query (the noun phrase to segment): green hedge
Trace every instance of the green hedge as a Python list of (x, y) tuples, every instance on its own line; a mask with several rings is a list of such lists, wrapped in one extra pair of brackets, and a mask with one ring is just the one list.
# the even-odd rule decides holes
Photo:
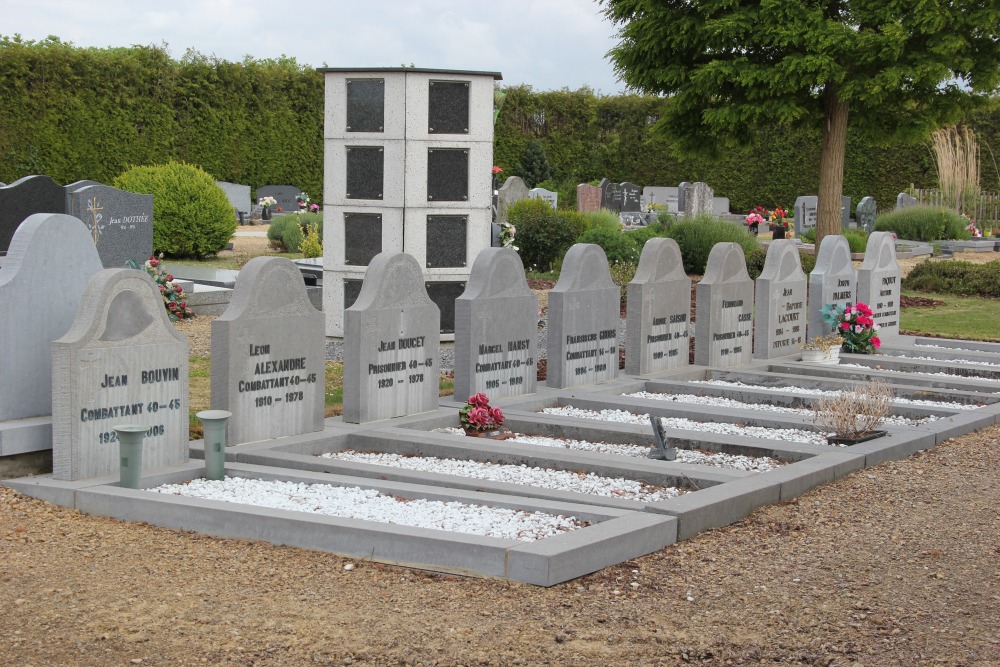
[(954, 260), (956, 261), (930, 261), (918, 263), (902, 281), (902, 289), (926, 292), (943, 293), (963, 296), (1000, 297), (1000, 261), (993, 261), (983, 264), (974, 264), (969, 262)]
[(972, 238), (971, 232), (966, 231), (967, 220), (955, 211), (939, 207), (915, 206), (908, 208), (880, 215), (876, 219), (875, 230), (893, 232), (899, 239), (928, 242), (939, 240), (967, 240)]

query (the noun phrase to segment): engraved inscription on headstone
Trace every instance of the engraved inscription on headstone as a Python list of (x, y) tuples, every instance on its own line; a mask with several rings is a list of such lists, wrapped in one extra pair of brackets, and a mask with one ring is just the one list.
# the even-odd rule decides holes
[(25, 176), (6, 186), (0, 187), (0, 252), (7, 251), (15, 230), (28, 216), (37, 213), (66, 213), (66, 194), (63, 188), (56, 184), (49, 176)]
[(599, 187), (585, 183), (577, 185), (577, 210), (580, 212), (595, 211), (600, 209), (602, 192)]
[(68, 195), (69, 213), (83, 221), (89, 229), (91, 241), (97, 248), (103, 264), (107, 268), (124, 268), (130, 260), (140, 265), (146, 261), (152, 252), (153, 238), (153, 195), (133, 193), (102, 185), (93, 185), (81, 188)]
[(856, 218), (858, 227), (865, 230), (869, 234), (874, 231), (877, 214), (876, 203), (873, 197), (866, 195), (859, 203), (856, 210)]
[(346, 198), (353, 199), (383, 200), (384, 161), (384, 151), (382, 147), (374, 146), (346, 146)]
[(793, 210), (795, 230), (796, 236), (800, 235), (805, 229), (811, 228), (815, 228), (817, 218), (818, 196), (799, 196), (795, 201)]
[(810, 339), (833, 332), (833, 327), (822, 320), (821, 309), (826, 305), (833, 304), (841, 306), (855, 302), (857, 275), (852, 263), (849, 244), (846, 238), (840, 235), (827, 235), (821, 241), (814, 269), (809, 276), (808, 319), (807, 335)]
[(676, 240), (656, 237), (646, 241), (634, 279), (628, 284), (627, 295), (628, 310), (626, 332), (626, 373), (632, 375), (652, 373), (687, 365), (689, 361), (689, 325), (691, 281), (684, 272), (680, 250)]
[(858, 301), (869, 305), (873, 312), (872, 318), (880, 328), (878, 335), (882, 338), (899, 334), (899, 324), (901, 273), (896, 257), (895, 240), (890, 232), (874, 232), (869, 236), (864, 259), (858, 273)]
[(754, 358), (766, 359), (798, 352), (806, 334), (806, 313), (807, 279), (801, 267), (799, 252), (794, 241), (787, 239), (772, 241), (768, 248), (764, 267), (755, 287), (755, 300), (756, 308), (754, 332)]
[(491, 399), (531, 393), (536, 389), (536, 351), (538, 300), (527, 285), (520, 257), (511, 248), (489, 248), (477, 255), (465, 292), (455, 301), (455, 397), (461, 399), (479, 392), (486, 393)]
[(382, 215), (377, 213), (344, 213), (345, 237), (345, 264), (359, 266), (367, 266), (373, 257), (382, 251)]
[(467, 239), (468, 215), (428, 215), (426, 219), (426, 268), (464, 267), (467, 263)]
[(427, 195), (428, 201), (440, 202), (445, 201), (468, 201), (469, 175), (468, 171), (469, 159), (469, 150), (464, 148), (428, 148)]
[(346, 132), (384, 132), (384, 108), (385, 80), (380, 78), (346, 79)]
[(749, 277), (742, 248), (737, 243), (725, 242), (716, 244), (710, 253), (704, 277), (696, 288), (696, 320), (695, 363), (702, 366), (729, 367), (748, 364), (752, 357), (752, 347), (754, 283)]
[(641, 188), (633, 183), (623, 182), (618, 185), (621, 192), (622, 200), (620, 212), (624, 213), (633, 212), (639, 212), (641, 208), (640, 204)]
[(470, 81), (447, 81), (433, 80), (428, 82), (428, 134), (469, 134)]
[(624, 193), (619, 184), (613, 183), (608, 183), (606, 189), (602, 207), (615, 212), (620, 212), (624, 202)]

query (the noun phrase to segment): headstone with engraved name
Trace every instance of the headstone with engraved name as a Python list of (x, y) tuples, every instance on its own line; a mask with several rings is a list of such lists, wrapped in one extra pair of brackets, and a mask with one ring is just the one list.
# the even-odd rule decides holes
[(611, 278), (608, 262), (604, 250), (596, 244), (575, 244), (565, 255), (559, 280), (549, 294), (548, 329), (547, 386), (560, 388), (609, 380), (618, 376), (620, 304), (620, 291)]
[(92, 242), (97, 248), (103, 264), (107, 268), (124, 268), (130, 260), (141, 266), (151, 256), (153, 241), (153, 195), (132, 193), (105, 185), (91, 185), (75, 190), (68, 195), (69, 213), (80, 219), (87, 225)]
[(536, 198), (541, 199), (549, 203), (553, 210), (557, 210), (558, 193), (542, 188), (536, 188), (538, 187), (529, 190), (528, 195), (529, 198)]
[(917, 199), (905, 192), (901, 192), (897, 194), (895, 210), (900, 210), (912, 207), (917, 205)]
[(24, 177), (6, 186), (0, 187), (0, 253), (7, 250), (16, 229), (28, 216), (37, 213), (66, 213), (66, 195), (64, 189), (47, 176), (34, 175)]
[(808, 316), (807, 335), (810, 339), (833, 332), (833, 326), (822, 321), (821, 310), (824, 306), (832, 304), (842, 306), (855, 302), (857, 275), (852, 262), (850, 249), (847, 239), (840, 235), (826, 235), (821, 242), (814, 269), (809, 276)]
[(299, 269), (289, 259), (274, 257), (257, 257), (250, 260), (239, 273), (229, 306), (222, 316), (212, 322), (211, 385), (211, 408), (232, 412), (227, 433), (227, 444), (232, 445), (323, 430), (325, 391), (325, 340), (323, 315), (310, 303)]
[(873, 197), (866, 195), (859, 203), (856, 210), (856, 218), (858, 227), (870, 234), (874, 230), (877, 214), (876, 203)]
[(713, 215), (714, 211), (714, 193), (713, 189), (703, 182), (697, 182), (685, 188), (685, 210), (684, 215), (687, 217), (695, 217), (701, 215)]
[(479, 392), (494, 398), (534, 393), (536, 386), (536, 345), (538, 314), (538, 300), (527, 285), (520, 256), (510, 248), (491, 248), (481, 252), (475, 261), (465, 291), (455, 302), (455, 395), (458, 400)]
[(577, 208), (578, 212), (582, 212), (595, 211), (601, 209), (601, 200), (602, 192), (599, 187), (585, 183), (577, 185)]
[(873, 312), (872, 319), (880, 326), (879, 337), (899, 335), (900, 293), (902, 276), (897, 260), (893, 235), (888, 232), (874, 232), (869, 236), (864, 259), (858, 272), (857, 291), (857, 300), (870, 306)]
[(677, 187), (678, 197), (678, 212), (683, 215), (685, 213), (687, 202), (686, 196), (687, 190), (692, 184), (686, 181), (682, 181)]
[(511, 176), (505, 182), (498, 190), (497, 221), (501, 225), (507, 221), (507, 211), (511, 204), (529, 197), (529, 190), (521, 177)]
[(620, 212), (624, 203), (624, 193), (619, 183), (608, 183), (605, 192), (601, 207), (617, 213)]
[(621, 213), (638, 212), (641, 210), (641, 203), (640, 201), (642, 189), (638, 186), (629, 182), (623, 182), (618, 184), (622, 194), (622, 205), (620, 211)]
[(736, 243), (725, 242), (716, 244), (710, 252), (704, 277), (696, 288), (696, 315), (695, 360), (696, 365), (716, 367), (729, 367), (747, 364), (751, 361), (754, 299), (754, 283), (749, 277), (742, 248)]
[(755, 285), (754, 358), (767, 359), (798, 352), (806, 334), (806, 314), (807, 278), (802, 269), (797, 245), (790, 239), (772, 241), (768, 248), (763, 270)]
[(691, 280), (684, 272), (680, 250), (676, 240), (656, 237), (647, 241), (643, 249), (635, 277), (627, 286), (626, 367), (626, 373), (632, 375), (648, 374), (687, 365), (689, 361), (689, 326)]
[(413, 257), (404, 253), (383, 252), (373, 258), (367, 269), (361, 291), (353, 305), (344, 312), (344, 377), (343, 420), (348, 423), (363, 423), (434, 410), (438, 399), (440, 311), (427, 293), (420, 266)]
[(105, 269), (96, 274), (87, 284), (72, 326), (65, 335), (52, 343), (53, 419), (53, 478), (61, 480), (76, 480), (115, 473), (119, 468), (119, 449), (114, 427), (125, 423), (147, 427), (143, 450), (143, 466), (148, 468), (186, 463), (188, 456), (188, 346), (186, 337), (170, 324), (157, 286), (145, 272), (128, 269)]
[(262, 198), (268, 196), (275, 198), (277, 207), (281, 207), (284, 212), (292, 212), (298, 210), (298, 205), (296, 197), (300, 194), (301, 190), (295, 186), (287, 185), (266, 185), (257, 188), (256, 194), (258, 201)]
[(806, 229), (811, 228), (815, 228), (817, 218), (818, 196), (798, 196), (795, 202), (793, 209), (795, 232), (797, 237)]

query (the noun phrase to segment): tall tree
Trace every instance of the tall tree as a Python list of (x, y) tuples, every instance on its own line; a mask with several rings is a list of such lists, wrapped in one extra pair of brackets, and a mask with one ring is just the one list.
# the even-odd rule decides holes
[(641, 92), (672, 95), (672, 101), (658, 126), (686, 152), (701, 150), (725, 140), (748, 141), (755, 127), (817, 123), (822, 129), (817, 240), (839, 231), (847, 130), (869, 131), (883, 137), (922, 137), (941, 124), (955, 121), (966, 105), (996, 91), (1000, 82), (1000, 0), (599, 0), (606, 17), (619, 27), (619, 42), (609, 53), (618, 74), (627, 85)]

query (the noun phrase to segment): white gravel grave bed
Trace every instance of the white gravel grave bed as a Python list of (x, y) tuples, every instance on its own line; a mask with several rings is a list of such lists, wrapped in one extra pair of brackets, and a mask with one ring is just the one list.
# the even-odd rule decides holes
[(658, 487), (634, 480), (608, 477), (590, 473), (582, 473), (523, 465), (487, 463), (449, 458), (410, 456), (388, 453), (347, 450), (319, 455), (323, 458), (385, 466), (393, 468), (436, 473), (564, 491), (576, 492), (603, 497), (615, 497), (643, 502), (657, 502), (680, 495), (683, 490), (673, 487)]
[[(733, 423), (721, 422), (700, 422), (684, 418), (660, 418), (665, 428), (669, 428), (727, 435), (736, 435), (764, 439), (798, 442), (820, 445), (827, 445), (826, 437), (829, 433), (798, 429), (755, 426), (741, 426)], [(649, 424), (649, 414), (635, 414), (624, 410), (608, 409), (597, 411), (566, 406), (562, 407), (545, 408), (541, 411), (545, 414), (632, 424)]]
[(589, 525), (572, 517), (470, 504), (417, 499), (409, 500), (396, 498), (371, 489), (243, 478), (227, 476), (223, 481), (196, 479), (184, 484), (168, 484), (148, 490), (160, 493), (316, 514), (373, 521), (383, 523), (433, 529), (529, 542), (578, 529)]
[[(914, 374), (932, 376), (942, 376), (952, 378), (966, 378), (979, 380), (996, 382), (1000, 381), (998, 378), (972, 374), (966, 374), (950, 373), (942, 371), (938, 372), (916, 371), (904, 371), (880, 368), (881, 372), (901, 374)], [(855, 368), (871, 370), (871, 367), (858, 364), (840, 363), (839, 367)], [(920, 357), (904, 357), (907, 359), (927, 359)], [(988, 364), (991, 365), (1000, 366), (1000, 364)], [(938, 362), (944, 360), (934, 360)], [(963, 361), (961, 363), (971, 363)]]
[[(669, 401), (690, 404), (707, 405), (717, 407), (721, 407), (806, 416), (814, 416), (816, 411), (811, 408), (799, 408), (758, 403), (747, 403), (724, 397), (689, 395), (691, 394), (674, 394), (641, 391), (622, 395), (627, 397)], [(888, 425), (899, 426), (915, 426), (937, 420), (936, 416), (914, 419), (901, 416), (889, 415), (883, 422)]]

